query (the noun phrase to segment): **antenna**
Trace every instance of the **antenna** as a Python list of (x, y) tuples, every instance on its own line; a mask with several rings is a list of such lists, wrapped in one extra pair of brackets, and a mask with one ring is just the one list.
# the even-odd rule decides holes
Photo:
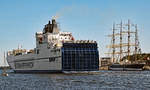
[(19, 43), (18, 46), (18, 51), (20, 48), (19, 47)]

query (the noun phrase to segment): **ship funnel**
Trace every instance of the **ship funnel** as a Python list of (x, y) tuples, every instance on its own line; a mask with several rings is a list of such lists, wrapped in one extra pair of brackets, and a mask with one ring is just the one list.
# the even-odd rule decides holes
[(53, 25), (56, 24), (56, 21), (53, 17), (52, 22)]
[(49, 24), (51, 24), (50, 20), (48, 23)]
[(52, 18), (52, 21), (48, 21), (48, 23), (49, 24), (45, 25), (43, 32), (44, 33), (58, 33), (59, 31), (58, 27), (57, 26), (56, 19), (54, 18)]

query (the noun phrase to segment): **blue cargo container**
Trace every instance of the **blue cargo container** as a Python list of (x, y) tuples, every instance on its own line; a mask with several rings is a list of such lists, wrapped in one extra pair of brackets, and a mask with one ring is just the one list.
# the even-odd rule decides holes
[(97, 46), (97, 43), (63, 43), (62, 52), (62, 70), (65, 71), (95, 71), (99, 70), (99, 54)]

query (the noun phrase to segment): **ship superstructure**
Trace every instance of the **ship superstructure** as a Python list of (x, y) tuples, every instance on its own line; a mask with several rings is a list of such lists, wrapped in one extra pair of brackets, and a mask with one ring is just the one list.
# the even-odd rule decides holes
[(57, 21), (53, 18), (51, 23), (49, 20), (48, 24), (46, 24), (42, 32), (37, 32), (36, 35), (36, 48), (35, 48), (32, 50), (21, 49), (19, 48), (12, 51), (9, 51), (7, 54), (7, 60), (9, 64), (14, 71), (17, 72), (44, 72), (71, 71), (95, 71), (99, 69), (99, 53), (97, 48), (97, 42), (92, 40), (74, 40), (74, 38), (71, 32), (60, 32), (58, 25), (56, 22)]

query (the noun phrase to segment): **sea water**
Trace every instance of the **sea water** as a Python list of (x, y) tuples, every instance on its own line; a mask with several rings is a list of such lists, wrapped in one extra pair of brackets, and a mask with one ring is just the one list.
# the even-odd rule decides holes
[(10, 72), (8, 77), (2, 76), (0, 76), (0, 90), (150, 90), (150, 71), (97, 71), (99, 72), (89, 73), (62, 73), (44, 74), (21, 74)]

